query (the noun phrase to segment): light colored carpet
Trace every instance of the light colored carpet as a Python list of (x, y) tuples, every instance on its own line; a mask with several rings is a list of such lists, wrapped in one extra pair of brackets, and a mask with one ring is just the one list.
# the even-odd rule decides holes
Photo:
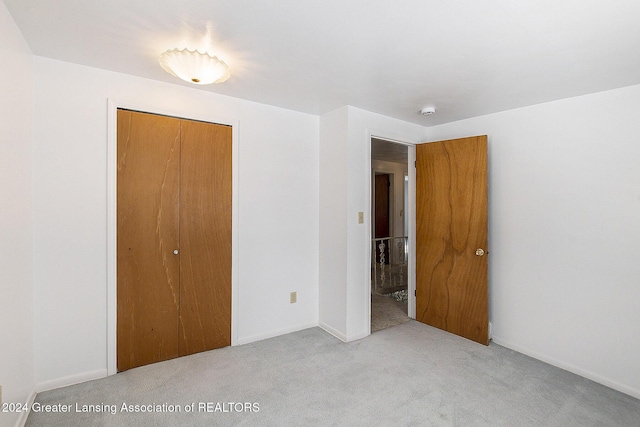
[[(411, 320), (400, 325), (377, 332), (362, 340), (345, 344), (317, 327), (245, 345), (225, 348), (135, 369), (106, 378), (39, 394), (36, 402), (54, 405), (114, 404), (117, 408), (116, 413), (30, 413), (27, 426), (203, 426), (207, 425), (274, 426), (543, 426), (638, 426), (640, 422), (640, 401), (596, 383), (494, 344), (486, 347)], [(195, 404), (196, 413), (125, 413), (120, 410), (123, 404), (169, 404), (183, 407)], [(259, 412), (198, 412), (201, 403), (212, 403), (245, 402), (258, 405)]]
[(371, 298), (371, 332), (374, 332), (404, 323), (410, 319), (407, 315), (407, 303), (397, 301), (388, 296), (372, 293)]

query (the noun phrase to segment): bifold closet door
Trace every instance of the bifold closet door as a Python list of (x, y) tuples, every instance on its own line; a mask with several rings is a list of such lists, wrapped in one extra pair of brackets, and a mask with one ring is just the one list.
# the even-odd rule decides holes
[(179, 245), (179, 213), (178, 208), (179, 192), (181, 124), (179, 119), (122, 110), (118, 110), (117, 121), (118, 140), (117, 145), (117, 371), (178, 357), (177, 319), (179, 308), (179, 257), (172, 253)]
[(186, 120), (182, 120), (180, 215), (180, 294), (179, 321), (179, 352), (181, 356), (231, 345), (231, 287), (232, 211), (232, 127)]
[(230, 345), (231, 341), (232, 138), (231, 127), (130, 111), (118, 110), (117, 217), (117, 371)]

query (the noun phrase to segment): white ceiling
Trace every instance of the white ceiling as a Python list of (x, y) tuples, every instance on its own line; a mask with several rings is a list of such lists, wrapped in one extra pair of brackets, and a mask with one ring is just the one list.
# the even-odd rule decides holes
[[(640, 83), (640, 0), (394, 0), (179, 0), (4, 0), (35, 55), (186, 85), (161, 70), (157, 58), (165, 49), (185, 47), (209, 51), (229, 63), (233, 75), (226, 83), (195, 88), (318, 115), (348, 105), (427, 126), (568, 97)], [(427, 104), (436, 105), (437, 114), (423, 118), (418, 111)]]

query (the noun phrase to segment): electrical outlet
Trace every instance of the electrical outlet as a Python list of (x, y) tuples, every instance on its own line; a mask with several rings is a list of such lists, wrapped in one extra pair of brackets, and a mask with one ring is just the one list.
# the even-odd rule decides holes
[(292, 304), (297, 302), (297, 291), (296, 293), (295, 291), (290, 293), (290, 303)]
[(358, 212), (358, 222), (359, 224), (363, 224), (364, 222), (364, 212)]

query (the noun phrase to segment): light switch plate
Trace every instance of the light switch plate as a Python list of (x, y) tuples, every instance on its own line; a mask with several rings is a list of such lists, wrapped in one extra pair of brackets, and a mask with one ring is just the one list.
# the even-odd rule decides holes
[(363, 224), (364, 222), (364, 212), (358, 212), (358, 222), (359, 224)]

